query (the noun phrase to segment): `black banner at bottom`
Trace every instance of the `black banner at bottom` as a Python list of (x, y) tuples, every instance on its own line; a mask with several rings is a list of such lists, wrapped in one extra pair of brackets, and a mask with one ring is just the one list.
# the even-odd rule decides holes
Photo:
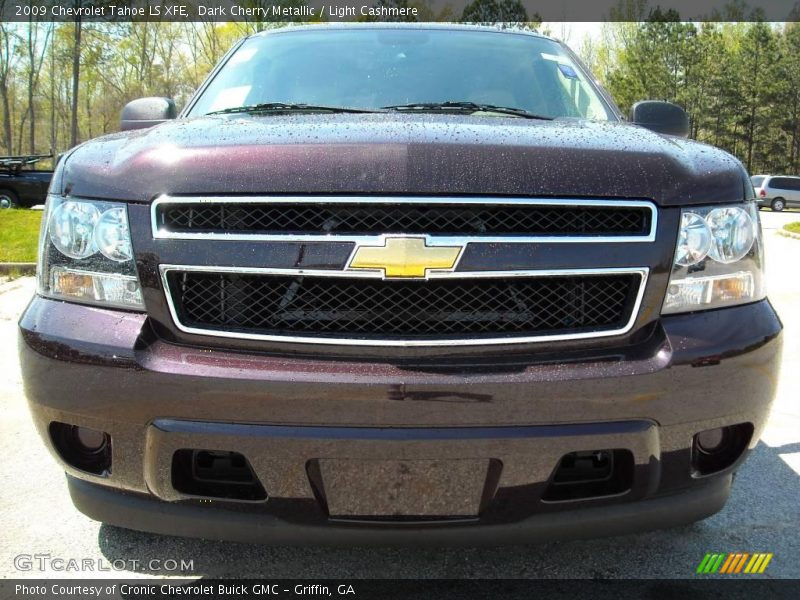
[(518, 598), (616, 600), (623, 598), (646, 598), (655, 600), (752, 599), (800, 599), (800, 580), (749, 579), (703, 579), (679, 580), (588, 580), (388, 579), (295, 580), (285, 579), (246, 580), (164, 579), (115, 580), (111, 579), (82, 580), (78, 579), (48, 580), (0, 580), (0, 599), (41, 598), (51, 600), (119, 599), (124, 600), (173, 600), (178, 598), (196, 600), (239, 600), (243, 598), (273, 598), (296, 599), (302, 598), (373, 599), (497, 599)]

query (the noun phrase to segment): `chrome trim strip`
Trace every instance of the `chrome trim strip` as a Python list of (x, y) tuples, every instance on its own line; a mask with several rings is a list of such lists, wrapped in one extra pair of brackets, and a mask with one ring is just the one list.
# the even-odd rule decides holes
[(161, 279), (170, 313), (177, 328), (186, 333), (216, 337), (290, 343), (360, 346), (401, 347), (439, 347), (455, 345), (477, 346), (562, 341), (608, 337), (625, 334), (631, 330), (638, 316), (649, 274), (648, 267), (519, 271), (455, 272), (441, 271), (432, 271), (427, 274), (429, 279), (520, 277), (539, 277), (581, 275), (636, 274), (640, 275), (640, 285), (628, 322), (621, 329), (570, 334), (488, 338), (453, 338), (437, 340), (388, 340), (272, 335), (213, 330), (186, 326), (180, 322), (170, 291), (167, 274), (172, 271), (255, 274), (271, 275), (361, 278), (383, 278), (382, 273), (366, 271), (362, 273), (331, 270), (318, 270), (232, 267), (193, 265), (165, 265), (160, 265)]
[(164, 204), (213, 204), (217, 203), (240, 204), (290, 203), (299, 204), (425, 204), (468, 205), (473, 204), (496, 205), (549, 206), (588, 206), (614, 208), (627, 207), (640, 207), (650, 210), (650, 230), (648, 235), (634, 236), (552, 236), (479, 235), (441, 236), (433, 234), (407, 234), (418, 236), (423, 235), (439, 244), (463, 243), (467, 241), (489, 243), (631, 243), (654, 242), (657, 229), (658, 211), (654, 203), (644, 200), (612, 200), (545, 198), (461, 197), (412, 196), (258, 196), (238, 197), (214, 196), (175, 197), (165, 194), (156, 198), (151, 205), (151, 228), (154, 239), (172, 239), (228, 241), (305, 242), (352, 242), (369, 245), (379, 245), (382, 235), (299, 234), (246, 234), (172, 232), (161, 228), (157, 220), (158, 207)]

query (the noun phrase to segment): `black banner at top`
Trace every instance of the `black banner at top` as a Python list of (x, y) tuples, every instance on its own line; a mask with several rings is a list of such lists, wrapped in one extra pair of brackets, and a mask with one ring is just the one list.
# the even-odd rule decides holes
[(373, 21), (462, 21), (478, 23), (520, 23), (536, 21), (596, 22), (601, 21), (641, 21), (655, 18), (669, 20), (694, 21), (797, 21), (800, 17), (800, 0), (642, 0), (310, 0), (69, 0), (62, 2), (51, 0), (0, 0), (0, 20), (13, 22), (42, 21), (73, 21), (79, 19), (89, 22), (224, 22), (229, 21), (252, 22), (342, 22)]

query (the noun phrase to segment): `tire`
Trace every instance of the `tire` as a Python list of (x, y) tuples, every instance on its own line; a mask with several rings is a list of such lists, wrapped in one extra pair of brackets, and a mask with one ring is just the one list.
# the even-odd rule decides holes
[(784, 210), (785, 206), (785, 201), (781, 198), (777, 198), (772, 201), (771, 206), (772, 211), (775, 211), (780, 212)]
[(13, 191), (5, 189), (0, 189), (0, 209), (8, 209), (17, 207), (19, 204), (19, 200), (17, 196)]

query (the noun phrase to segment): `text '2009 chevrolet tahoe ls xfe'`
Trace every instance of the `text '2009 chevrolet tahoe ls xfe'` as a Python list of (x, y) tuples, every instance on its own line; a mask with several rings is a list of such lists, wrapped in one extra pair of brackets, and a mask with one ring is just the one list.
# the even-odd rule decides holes
[(630, 125), (566, 46), (539, 35), (469, 26), (302, 26), (249, 37), (232, 49), (174, 121), (174, 105), (164, 99), (135, 100), (123, 112), (123, 132), (89, 141), (63, 158), (53, 179), (41, 239), (38, 292), (20, 321), (20, 351), (27, 395), (41, 436), (64, 465), (73, 502), (90, 517), (124, 527), (191, 536), (273, 542), (391, 542), (528, 541), (616, 533), (692, 522), (723, 508), (734, 472), (761, 434), (773, 395), (780, 354), (781, 324), (764, 294), (761, 231), (747, 173), (737, 160), (720, 150), (685, 139), (687, 115), (675, 105), (653, 102), (636, 105)]

